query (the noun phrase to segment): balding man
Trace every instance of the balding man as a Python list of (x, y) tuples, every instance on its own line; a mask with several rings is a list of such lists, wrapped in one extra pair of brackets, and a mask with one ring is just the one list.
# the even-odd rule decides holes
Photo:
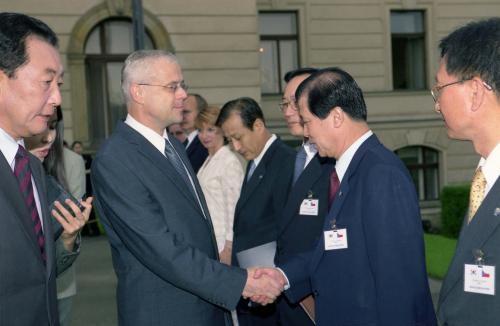
[(234, 309), (241, 295), (249, 296), (253, 293), (262, 293), (271, 299), (277, 296), (283, 285), (268, 279), (262, 282), (253, 278), (253, 271), (225, 265), (218, 261), (218, 253), (209, 212), (195, 174), (190, 165), (182, 145), (173, 137), (168, 135), (165, 127), (182, 121), (183, 104), (187, 94), (181, 69), (174, 55), (163, 51), (136, 51), (127, 58), (122, 74), (122, 89), (126, 99), (128, 114), (125, 122), (119, 122), (114, 133), (105, 143), (99, 151), (92, 167), (92, 180), (96, 197), (96, 205), (100, 213), (110, 241), (114, 266), (118, 279), (117, 297), (119, 325), (189, 325), (206, 326), (231, 324), (230, 310)]
[[(278, 264), (288, 279), (290, 288), (286, 291), (287, 298), (294, 302), (312, 293), (315, 299), (316, 324), (320, 326), (363, 325), (386, 326), (417, 325), (435, 326), (436, 321), (426, 273), (421, 218), (415, 188), (407, 169), (398, 157), (380, 143), (367, 124), (367, 110), (362, 91), (350, 74), (338, 68), (334, 67), (319, 70), (306, 79), (298, 88), (296, 94), (300, 114), (304, 122), (304, 133), (317, 148), (321, 156), (336, 158), (335, 168), (330, 176), (329, 209), (323, 225), (322, 236), (311, 251), (295, 255), (285, 262)], [(272, 270), (277, 278), (283, 277), (280, 271)]]
[(200, 168), (203, 164), (208, 155), (208, 151), (201, 143), (198, 136), (198, 131), (195, 126), (195, 122), (199, 113), (207, 107), (207, 101), (199, 94), (192, 93), (187, 96), (184, 103), (183, 116), (181, 126), (187, 136), (186, 142), (184, 142), (189, 160), (195, 173), (197, 173)]

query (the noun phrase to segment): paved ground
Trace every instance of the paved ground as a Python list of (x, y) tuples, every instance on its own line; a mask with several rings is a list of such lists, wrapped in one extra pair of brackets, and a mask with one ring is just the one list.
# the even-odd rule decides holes
[[(99, 236), (97, 237), (84, 237), (82, 252), (77, 262), (77, 271), (78, 293), (74, 300), (72, 326), (113, 326), (117, 324), (115, 297), (116, 279), (112, 266), (110, 248), (105, 236)], [(435, 280), (430, 280), (430, 286), (434, 302), (436, 304), (441, 283)]]

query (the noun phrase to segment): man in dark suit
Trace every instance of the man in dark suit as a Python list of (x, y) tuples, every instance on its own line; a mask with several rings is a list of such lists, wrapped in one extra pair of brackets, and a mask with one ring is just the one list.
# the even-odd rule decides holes
[[(304, 131), (295, 98), (295, 92), (298, 86), (312, 73), (317, 70), (312, 68), (302, 68), (288, 72), (284, 77), (286, 84), (280, 108), (286, 121), (290, 134), (300, 138), (303, 142), (296, 155), (293, 182), (288, 198), (278, 223), (277, 251), (275, 261), (277, 265), (286, 262), (291, 255), (308, 251), (320, 239), (324, 218), (328, 211), (328, 200), (329, 176), (334, 166), (332, 159), (320, 157), (314, 144), (310, 143), (308, 139), (304, 137)], [(283, 296), (277, 302), (280, 323), (289, 326), (300, 326), (313, 325), (314, 303), (312, 296), (308, 296), (298, 304), (293, 304)]]
[(432, 94), (435, 101), (435, 109), (443, 116), (449, 137), (456, 139), (472, 141), (475, 151), (482, 157), (472, 179), (469, 208), (464, 219), (455, 254), (444, 279), (438, 303), (438, 318), (443, 325), (473, 325), (490, 326), (499, 324), (500, 316), (500, 297), (497, 289), (500, 279), (500, 229), (500, 55), (500, 17), (471, 23), (454, 31), (440, 42), (441, 58), (436, 77), (436, 85), (432, 89)]
[(315, 314), (317, 325), (367, 325), (380, 326), (421, 325), (436, 325), (435, 317), (426, 274), (422, 228), (418, 202), (414, 185), (406, 168), (393, 152), (383, 146), (369, 128), (366, 122), (367, 113), (362, 91), (351, 76), (340, 68), (326, 68), (314, 73), (301, 84), (296, 92), (300, 114), (304, 123), (304, 133), (317, 147), (321, 155), (336, 159), (335, 169), (330, 180), (329, 198), (331, 205), (323, 227), (323, 235), (315, 248), (308, 253), (299, 254), (279, 266), (284, 274), (277, 270), (267, 270), (278, 278), (287, 277), (289, 287), (286, 294), (289, 299), (295, 302), (312, 293), (315, 298)]
[(181, 124), (181, 126), (187, 136), (185, 143), (187, 155), (195, 173), (197, 173), (208, 155), (208, 151), (201, 143), (198, 136), (198, 131), (195, 126), (195, 122), (199, 112), (207, 107), (207, 102), (200, 94), (188, 94), (188, 95), (184, 102), (183, 117)]
[(61, 104), (60, 85), (62, 81), (63, 67), (57, 48), (58, 41), (53, 31), (41, 21), (21, 14), (9, 13), (0, 13), (0, 97), (0, 206), (2, 210), (0, 217), (0, 325), (59, 325), (56, 294), (56, 274), (68, 268), (77, 257), (79, 247), (75, 242), (77, 235), (90, 213), (90, 199), (82, 204), (87, 208), (83, 215), (74, 203), (68, 204), (73, 211), (74, 217), (56, 201), (55, 205), (60, 212), (51, 214), (63, 226), (64, 230), (56, 246), (52, 224), (54, 220), (49, 212), (47, 198), (46, 176), (39, 160), (25, 150), (23, 138), (43, 133), (48, 127), (49, 118), (53, 115), (55, 107)]
[(127, 58), (122, 74), (122, 89), (126, 99), (128, 112), (125, 122), (120, 122), (112, 136), (105, 142), (94, 160), (91, 175), (96, 197), (96, 204), (108, 235), (112, 250), (114, 268), (118, 278), (117, 297), (119, 325), (187, 325), (206, 326), (231, 324), (230, 310), (234, 309), (242, 293), (247, 297), (253, 292), (267, 293), (270, 298), (279, 295), (282, 285), (268, 279), (262, 282), (253, 278), (253, 271), (225, 265), (218, 261), (218, 253), (209, 212), (200, 187), (181, 144), (164, 130), (168, 125), (182, 121), (183, 104), (186, 94), (182, 71), (174, 55), (163, 51), (136, 51)]
[[(227, 102), (222, 108), (216, 123), (222, 129), (236, 151), (249, 161), (240, 196), (236, 206), (233, 228), (233, 254), (232, 261), (234, 265), (248, 267), (242, 263), (241, 252), (246, 252), (258, 260), (263, 256), (263, 252), (253, 250), (264, 245), (271, 250), (270, 260), (262, 263), (273, 264), (277, 234), (277, 224), (285, 202), (291, 182), (293, 171), (294, 151), (278, 139), (275, 135), (270, 133), (266, 127), (263, 113), (256, 101), (250, 98), (240, 98)], [(275, 305), (248, 308), (247, 301), (242, 301), (238, 307), (238, 318), (240, 325), (276, 325)]]

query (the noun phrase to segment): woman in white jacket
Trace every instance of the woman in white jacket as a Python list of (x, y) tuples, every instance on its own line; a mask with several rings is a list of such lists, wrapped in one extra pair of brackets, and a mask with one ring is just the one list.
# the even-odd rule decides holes
[(214, 126), (220, 111), (219, 107), (210, 106), (200, 112), (196, 121), (196, 126), (199, 131), (199, 138), (203, 146), (207, 148), (209, 154), (199, 171), (197, 175), (207, 203), (212, 220), (213, 225), (221, 262), (225, 263), (230, 265), (232, 248), (234, 210), (239, 197), (244, 175), (244, 160), (227, 145), (225, 145), (224, 137), (221, 128)]

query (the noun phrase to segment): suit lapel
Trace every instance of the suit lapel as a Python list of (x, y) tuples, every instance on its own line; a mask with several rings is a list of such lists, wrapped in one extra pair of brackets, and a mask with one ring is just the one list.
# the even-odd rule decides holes
[(249, 163), (247, 169), (245, 176), (245, 180), (243, 184), (239, 200), (238, 199), (237, 207), (241, 208), (254, 192), (264, 177), (265, 175), (268, 163), (270, 162), (276, 150), (279, 145), (279, 139), (276, 139), (267, 150), (249, 180), (246, 180), (250, 165)]
[[(377, 137), (373, 134), (361, 144), (355, 153), (351, 161), (341, 182), (339, 190), (329, 211), (324, 223), (323, 230), (331, 230), (334, 219), (337, 225), (342, 224), (342, 220), (349, 217), (341, 215), (342, 208), (349, 193), (350, 189), (350, 180), (356, 173), (360, 163), (362, 160), (368, 149), (381, 145)], [(321, 240), (316, 249), (313, 257), (311, 266), (312, 270), (315, 270), (324, 252), (324, 242)]]
[[(197, 201), (181, 176), (179, 176), (175, 169), (166, 157), (159, 152), (148, 140), (139, 133), (125, 123), (120, 122), (117, 127), (117, 132), (123, 136), (136, 150), (138, 152), (145, 157), (172, 181), (172, 182), (179, 190), (190, 202)], [(196, 205), (200, 212), (201, 216), (203, 216), (199, 205)], [(185, 160), (183, 159), (184, 164), (190, 169), (189, 164), (186, 164)], [(173, 147), (179, 152), (178, 146)], [(182, 150), (180, 154), (182, 160)], [(170, 141), (173, 143), (176, 141)]]
[[(199, 144), (201, 144), (197, 134), (189, 146), (188, 147), (184, 147), (184, 151), (188, 154), (186, 155), (189, 156), (195, 151)], [(177, 151), (177, 148), (176, 149)]]
[[(297, 208), (308, 195), (308, 193), (312, 187), (322, 175), (323, 171), (322, 165), (320, 163), (319, 157), (317, 153), (307, 166), (302, 172), (296, 182), (293, 186), (283, 212), (280, 224), (280, 232), (283, 232), (291, 221), (297, 212)], [(318, 198), (318, 194), (312, 193), (312, 198)], [(320, 205), (324, 205), (327, 203), (320, 203)]]
[(2, 154), (0, 157), (0, 180), (2, 180), (2, 187), (0, 187), (0, 193), (5, 198), (8, 203), (11, 203), (10, 208), (13, 214), (1, 214), (7, 218), (12, 218), (18, 223), (35, 253), (35, 256), (39, 257), (40, 264), (43, 264), (40, 253), (40, 250), (38, 246), (34, 232), (34, 227), (32, 222), (29, 217), (30, 215), (16, 179), (9, 165)]
[[(450, 292), (463, 277), (463, 263), (474, 263), (474, 251), (482, 248), (489, 238), (497, 232), (500, 225), (500, 216), (497, 211), (500, 207), (500, 178), (497, 180), (477, 211), (476, 215), (469, 225), (467, 217), (465, 217), (456, 250), (444, 282), (440, 302), (443, 301)], [(489, 253), (485, 251), (485, 264), (488, 264), (488, 259)]]

